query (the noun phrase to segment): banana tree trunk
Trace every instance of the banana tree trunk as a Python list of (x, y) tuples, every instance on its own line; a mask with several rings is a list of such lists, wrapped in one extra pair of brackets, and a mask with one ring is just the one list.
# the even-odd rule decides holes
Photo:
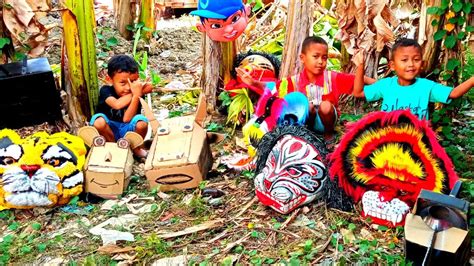
[(62, 85), (65, 89), (68, 95), (68, 109), (71, 125), (74, 130), (83, 125), (94, 111), (98, 101), (98, 87), (96, 57), (94, 29), (95, 23), (94, 9), (92, 0), (66, 0), (64, 4), (67, 8), (62, 14), (64, 33), (62, 59), (62, 74), (63, 80)]
[(231, 74), (230, 74), (237, 51), (236, 50), (236, 43), (234, 42), (219, 43), (212, 40), (203, 33), (202, 45), (203, 57), (203, 71), (201, 76), (200, 85), (206, 97), (208, 112), (212, 112), (215, 110), (216, 104), (217, 89), (223, 87), (231, 78)]
[[(140, 22), (143, 22), (145, 26), (153, 31), (156, 27), (155, 26), (155, 15), (154, 17), (155, 1), (153, 0), (142, 0), (141, 3)], [(150, 31), (146, 31), (144, 35), (147, 40), (148, 40), (152, 37), (152, 32)]]
[(132, 40), (133, 34), (130, 30), (126, 29), (128, 25), (133, 25), (134, 23), (136, 6), (135, 1), (125, 0), (113, 0), (114, 17), (117, 29), (122, 37), (128, 40)]
[(282, 57), (282, 65), (280, 71), (280, 77), (285, 77), (293, 75), (300, 72), (302, 69), (302, 65), (299, 59), (301, 45), (304, 39), (309, 35), (312, 25), (312, 7), (314, 3), (314, 0), (290, 0), (288, 8), (288, 12), (286, 24), (286, 28), (285, 45)]
[(420, 21), (419, 25), (418, 38), (418, 43), (422, 46), (423, 50), (423, 58), (425, 63), (424, 68), (425, 73), (430, 73), (434, 68), (438, 62), (437, 60), (439, 56), (440, 49), (433, 37), (435, 33), (438, 29), (438, 25), (434, 26), (432, 25), (432, 21), (436, 18), (439, 22), (439, 16), (431, 15), (427, 14), (427, 8), (434, 6), (441, 6), (441, 0), (423, 0), (421, 7)]

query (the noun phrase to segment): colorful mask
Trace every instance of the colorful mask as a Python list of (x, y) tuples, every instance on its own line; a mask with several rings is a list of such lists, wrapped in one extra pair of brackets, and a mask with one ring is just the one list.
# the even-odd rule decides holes
[(283, 106), (284, 104), (284, 100), (272, 94), (271, 90), (266, 89), (264, 93), (261, 97), (257, 105), (254, 116), (252, 117), (242, 129), (243, 134), (243, 138), (248, 150), (248, 154), (253, 158), (256, 154), (256, 149), (260, 140), (265, 134), (273, 129), (276, 125)]
[(363, 211), (363, 216), (368, 216), (377, 224), (392, 226), (403, 225), (405, 217), (409, 210), (414, 204), (421, 189), (426, 189), (436, 192), (445, 193), (449, 192), (458, 178), (454, 170), (453, 164), (443, 149), (437, 141), (435, 134), (426, 121), (421, 121), (407, 110), (388, 112), (376, 112), (368, 115), (351, 126), (330, 158), (331, 163), (330, 176), (338, 181), (340, 186), (355, 202), (362, 201)]
[(323, 196), (325, 192), (323, 188), (328, 180), (326, 167), (325, 163), (326, 149), (322, 141), (313, 135), (310, 131), (303, 127), (291, 126), (279, 127), (264, 136), (259, 145), (255, 183), (256, 194), (262, 204), (269, 206), (278, 212), (286, 214), (299, 207)]
[(246, 7), (241, 0), (228, 0), (224, 1), (206, 0), (199, 0), (198, 9), (189, 14), (201, 17), (201, 23), (197, 24), (197, 29), (202, 32), (205, 32), (210, 39), (219, 42), (230, 42), (236, 40), (246, 29), (248, 22), (248, 15), (250, 12), (250, 7)]
[(279, 126), (290, 125), (295, 125), (304, 126), (309, 115), (309, 102), (307, 98), (303, 93), (299, 92), (293, 92), (288, 94), (284, 97), (285, 103), (279, 116), (278, 122)]
[(231, 73), (233, 79), (228, 82), (225, 87), (226, 90), (231, 92), (232, 97), (232, 91), (238, 89), (247, 88), (259, 95), (263, 95), (263, 90), (259, 87), (249, 85), (243, 82), (237, 74), (236, 69), (238, 68), (246, 72), (255, 80), (263, 82), (277, 82), (281, 62), (274, 55), (256, 51), (248, 51), (250, 52), (238, 54), (234, 62), (233, 69)]
[(0, 210), (13, 208), (20, 209), (25, 209), (37, 207), (49, 207), (66, 204), (73, 197), (81, 193), (83, 184), (83, 176), (82, 169), (84, 164), (86, 149), (82, 140), (77, 137), (64, 132), (57, 133), (50, 135), (44, 132), (39, 132), (23, 139), (14, 131), (4, 128), (0, 133)]

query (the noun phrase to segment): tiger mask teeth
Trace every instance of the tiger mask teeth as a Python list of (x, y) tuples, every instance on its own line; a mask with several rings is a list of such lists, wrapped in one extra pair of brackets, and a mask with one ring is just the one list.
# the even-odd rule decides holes
[[(410, 208), (406, 203), (401, 200), (397, 198), (390, 199), (389, 201), (384, 201), (382, 200), (378, 191), (368, 191), (363, 194), (362, 199), (363, 215), (368, 216), (381, 220), (385, 220), (390, 225), (395, 226), (401, 224), (404, 220), (407, 213), (409, 212)], [(381, 223), (382, 221), (378, 222)]]

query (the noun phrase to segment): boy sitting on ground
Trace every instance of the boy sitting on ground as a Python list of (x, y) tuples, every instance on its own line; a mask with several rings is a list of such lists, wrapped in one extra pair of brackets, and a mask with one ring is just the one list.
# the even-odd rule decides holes
[[(349, 74), (326, 70), (328, 55), (328, 43), (321, 37), (312, 36), (306, 38), (303, 42), (301, 50), (300, 59), (304, 67), (303, 71), (299, 74), (282, 80), (277, 83), (277, 88), (280, 98), (290, 92), (298, 91), (303, 93), (307, 96), (310, 103), (308, 124), (311, 129), (319, 133), (323, 133), (326, 139), (332, 138), (339, 113), (338, 108), (338, 99), (341, 94), (351, 94), (353, 90), (355, 77), (353, 74)], [(265, 84), (252, 79), (243, 70), (235, 69), (243, 81), (250, 85), (264, 88)], [(362, 85), (372, 83), (376, 80), (363, 76)]]
[(368, 102), (383, 99), (381, 107), (381, 111), (390, 111), (408, 109), (420, 119), (429, 119), (428, 106), (428, 102), (434, 102), (449, 103), (452, 99), (459, 98), (470, 90), (474, 85), (474, 77), (472, 77), (455, 88), (443, 85), (430, 80), (418, 77), (422, 70), (422, 48), (415, 40), (403, 38), (397, 41), (393, 46), (391, 52), (390, 69), (395, 72), (395, 76), (378, 80), (374, 84), (364, 87), (361, 81), (364, 77), (364, 59), (357, 70), (354, 91), (354, 96), (359, 97), (365, 97)]
[[(91, 118), (90, 125), (93, 125), (98, 131), (109, 142), (114, 142), (120, 138), (124, 137), (127, 132), (132, 131), (136, 132), (144, 138), (147, 132), (148, 126), (148, 121), (146, 117), (141, 114), (140, 96), (151, 92), (152, 88), (151, 84), (143, 83), (138, 80), (138, 65), (134, 59), (126, 55), (116, 55), (109, 60), (108, 65), (108, 75), (107, 80), (113, 85), (105, 85), (100, 89), (99, 102), (96, 114)], [(141, 158), (146, 157), (146, 151), (141, 148), (136, 148), (134, 151), (135, 155)]]

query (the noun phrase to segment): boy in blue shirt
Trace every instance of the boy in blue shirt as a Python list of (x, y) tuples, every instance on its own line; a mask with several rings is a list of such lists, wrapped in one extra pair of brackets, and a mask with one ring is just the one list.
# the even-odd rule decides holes
[(409, 108), (413, 114), (417, 115), (421, 119), (429, 120), (428, 107), (429, 102), (434, 102), (449, 103), (452, 99), (459, 98), (470, 90), (474, 85), (474, 77), (472, 77), (458, 86), (454, 88), (443, 85), (430, 80), (418, 77), (422, 69), (422, 48), (414, 39), (400, 39), (393, 45), (391, 53), (390, 67), (396, 74), (397, 76), (381, 79), (373, 84), (364, 87), (363, 83), (364, 73), (364, 62), (362, 61), (356, 72), (356, 79), (354, 83), (354, 90), (353, 95), (356, 97), (365, 97), (368, 102), (383, 99), (381, 111), (389, 111), (400, 110)]

